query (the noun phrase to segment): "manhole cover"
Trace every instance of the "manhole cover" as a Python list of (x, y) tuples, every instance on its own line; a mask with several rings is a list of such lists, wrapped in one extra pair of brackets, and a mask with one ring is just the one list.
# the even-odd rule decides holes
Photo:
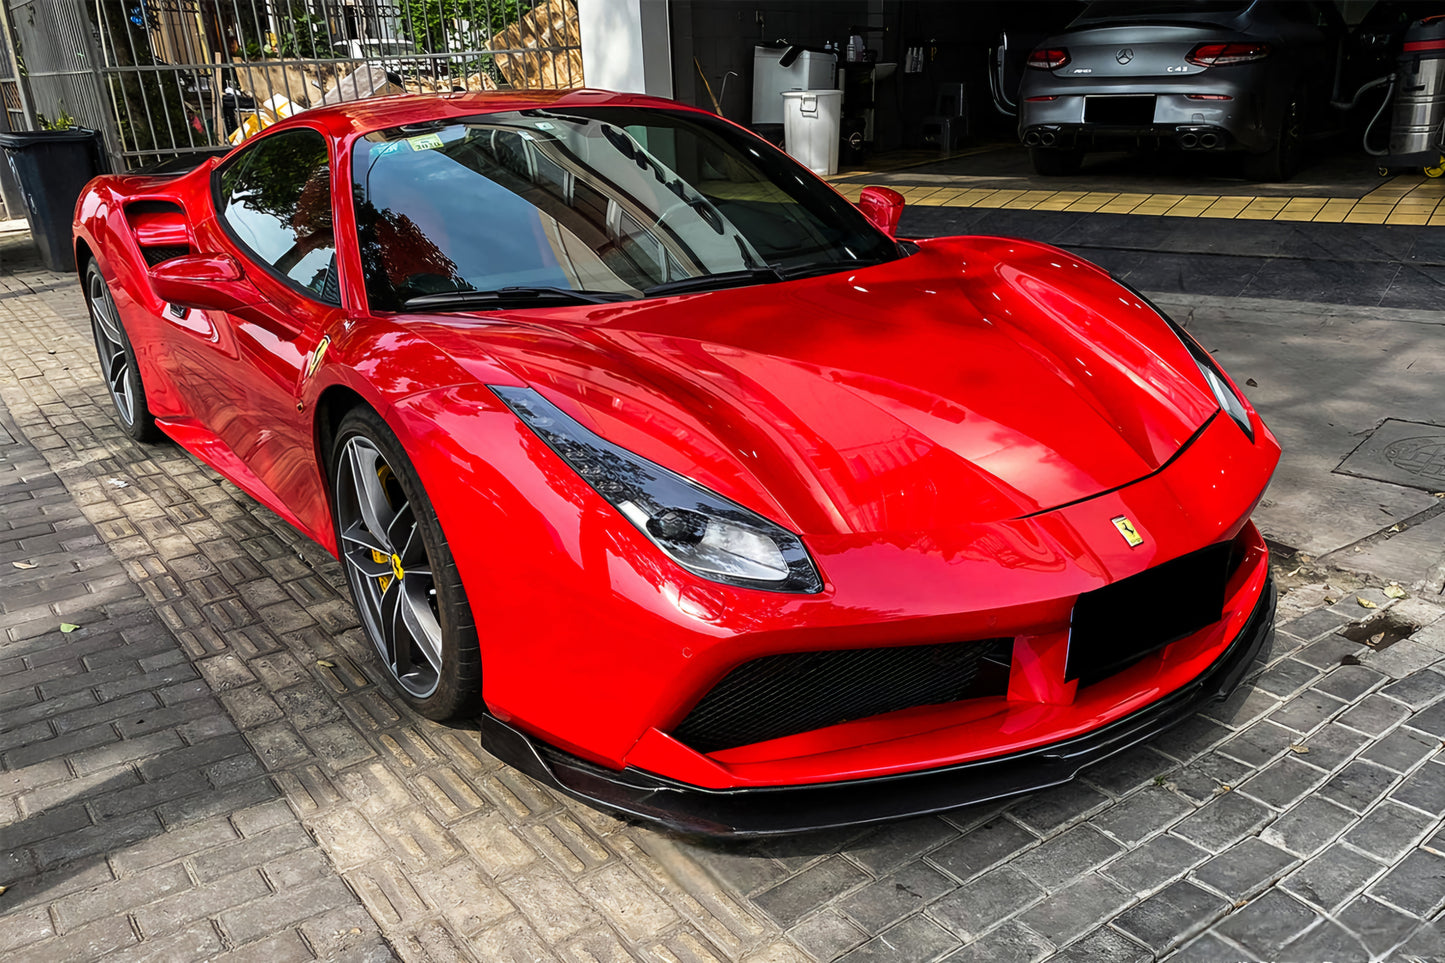
[(1445, 428), (1429, 424), (1390, 419), (1386, 421), (1339, 465), (1337, 473), (1363, 477), (1431, 491), (1445, 491)]

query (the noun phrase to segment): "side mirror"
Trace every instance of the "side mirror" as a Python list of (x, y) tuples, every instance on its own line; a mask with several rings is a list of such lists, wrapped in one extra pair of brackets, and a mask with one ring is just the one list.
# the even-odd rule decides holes
[(228, 254), (194, 254), (166, 260), (150, 270), (149, 277), (154, 291), (162, 300), (180, 307), (222, 311), (232, 311), (258, 301), (261, 295), (246, 278), (239, 262)]
[(863, 189), (857, 205), (868, 220), (891, 237), (895, 236), (905, 201), (904, 197), (898, 192), (885, 187), (870, 186)]

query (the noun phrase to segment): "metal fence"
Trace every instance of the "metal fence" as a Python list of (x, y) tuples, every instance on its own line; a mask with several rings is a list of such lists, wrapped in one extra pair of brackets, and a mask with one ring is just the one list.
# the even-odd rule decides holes
[(322, 103), (370, 93), (573, 87), (584, 83), (574, 0), (5, 0), (28, 97), (41, 125), (71, 123), (100, 129), (118, 167), (136, 167), (229, 145), (278, 117)]

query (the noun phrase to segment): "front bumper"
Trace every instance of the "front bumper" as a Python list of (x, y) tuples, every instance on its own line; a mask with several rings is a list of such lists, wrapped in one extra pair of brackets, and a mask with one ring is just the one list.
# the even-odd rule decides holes
[(555, 789), (617, 813), (652, 820), (681, 831), (719, 836), (762, 836), (838, 827), (933, 813), (1066, 783), (1085, 767), (1123, 751), (1175, 725), (1209, 702), (1225, 698), (1235, 689), (1273, 631), (1276, 600), (1272, 578), (1267, 578), (1250, 617), (1217, 660), (1189, 683), (1137, 711), (1080, 736), (1017, 753), (928, 770), (874, 778), (794, 786), (774, 786), (719, 790), (696, 787), (637, 769), (610, 770), (556, 749), (489, 715), (482, 718), (481, 735), (484, 747), (502, 760)]

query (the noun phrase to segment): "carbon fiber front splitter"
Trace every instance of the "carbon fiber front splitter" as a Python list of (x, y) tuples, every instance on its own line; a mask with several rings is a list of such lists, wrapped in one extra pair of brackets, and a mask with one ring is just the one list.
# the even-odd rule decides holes
[(659, 823), (682, 832), (729, 837), (765, 836), (840, 827), (938, 812), (1066, 783), (1085, 767), (1112, 756), (1170, 728), (1210, 702), (1223, 699), (1233, 691), (1273, 632), (1276, 598), (1270, 576), (1246, 625), (1217, 661), (1187, 685), (1128, 716), (1077, 737), (1023, 752), (948, 767), (874, 778), (822, 784), (717, 790), (693, 786), (637, 769), (610, 770), (558, 750), (489, 715), (481, 719), (482, 745), (492, 754), (543, 783), (606, 810)]

